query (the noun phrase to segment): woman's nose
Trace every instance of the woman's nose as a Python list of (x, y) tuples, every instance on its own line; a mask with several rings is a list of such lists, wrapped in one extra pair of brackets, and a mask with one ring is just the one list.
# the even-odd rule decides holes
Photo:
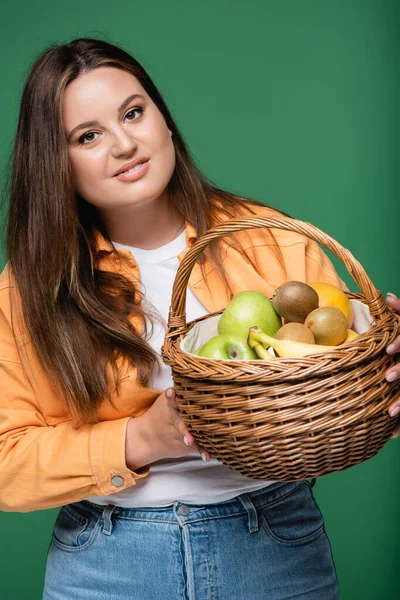
[(114, 156), (119, 156), (123, 154), (131, 154), (135, 150), (136, 146), (136, 142), (132, 136), (127, 133), (124, 129), (120, 129), (120, 130), (114, 133), (113, 140), (113, 148), (112, 148)]

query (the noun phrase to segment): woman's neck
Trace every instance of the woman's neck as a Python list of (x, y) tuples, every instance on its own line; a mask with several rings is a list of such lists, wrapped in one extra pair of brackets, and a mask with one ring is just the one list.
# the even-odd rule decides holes
[(162, 246), (168, 243), (177, 237), (177, 235), (183, 231), (185, 224), (185, 220), (173, 208), (167, 199), (160, 198), (155, 201), (139, 207), (131, 206), (129, 208), (110, 211), (106, 213), (102, 212), (102, 217), (104, 221), (111, 240), (125, 245), (145, 249), (154, 249)]

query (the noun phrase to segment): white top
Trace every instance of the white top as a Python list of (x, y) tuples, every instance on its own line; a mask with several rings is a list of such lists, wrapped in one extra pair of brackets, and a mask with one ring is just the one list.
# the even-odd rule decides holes
[[(138, 480), (134, 486), (108, 496), (93, 496), (86, 499), (101, 505), (112, 504), (127, 507), (147, 507), (166, 506), (178, 501), (190, 504), (207, 504), (225, 501), (243, 493), (256, 490), (266, 486), (273, 482), (251, 479), (231, 470), (214, 459), (206, 463), (196, 452), (179, 459), (163, 459), (152, 464), (148, 476)], [(115, 248), (130, 250), (139, 268), (141, 287), (146, 299), (159, 314), (164, 324), (156, 321), (152, 337), (147, 341), (160, 354), (166, 330), (173, 284), (179, 264), (177, 257), (186, 247), (186, 230), (175, 239), (162, 247), (150, 250), (131, 247), (114, 242)], [(187, 291), (186, 315), (188, 322), (209, 313), (188, 286)], [(174, 386), (170, 367), (163, 363), (161, 375), (154, 374), (149, 386), (161, 391)]]

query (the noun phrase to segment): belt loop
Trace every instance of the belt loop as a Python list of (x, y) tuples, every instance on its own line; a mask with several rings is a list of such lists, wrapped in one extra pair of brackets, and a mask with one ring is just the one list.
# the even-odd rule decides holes
[(257, 511), (252, 502), (247, 494), (241, 494), (238, 498), (247, 512), (248, 516), (248, 522), (249, 532), (252, 533), (258, 531), (259, 527)]
[(111, 535), (113, 527), (113, 524), (111, 518), (112, 514), (116, 507), (115, 505), (108, 504), (104, 509), (101, 516), (101, 519), (104, 523), (102, 531), (105, 535)]

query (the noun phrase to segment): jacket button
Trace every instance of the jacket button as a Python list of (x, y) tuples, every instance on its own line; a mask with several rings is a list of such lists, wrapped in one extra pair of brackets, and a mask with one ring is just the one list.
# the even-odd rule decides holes
[(122, 477), (118, 476), (113, 476), (111, 481), (112, 483), (115, 487), (119, 487), (123, 485), (124, 484), (124, 480)]

